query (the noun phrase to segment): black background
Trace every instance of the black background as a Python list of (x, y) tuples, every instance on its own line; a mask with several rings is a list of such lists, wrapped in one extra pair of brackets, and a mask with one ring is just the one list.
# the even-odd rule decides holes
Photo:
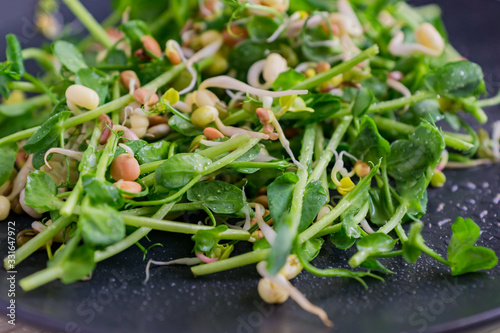
[[(256, 288), (259, 277), (254, 265), (206, 277), (194, 278), (186, 267), (161, 267), (152, 269), (151, 280), (147, 286), (142, 285), (145, 264), (142, 260), (142, 253), (136, 248), (132, 248), (117, 256), (99, 264), (91, 281), (65, 285), (56, 282), (27, 294), (18, 289), (16, 301), (18, 318), (44, 328), (60, 332), (255, 332), (328, 332), (316, 317), (305, 312), (291, 300), (280, 306), (267, 306), (259, 299)], [(425, 256), (415, 265), (408, 265), (401, 259), (384, 261), (395, 273), (386, 277), (386, 283), (367, 279), (370, 288), (366, 290), (356, 281), (320, 278), (305, 272), (292, 281), (314, 303), (324, 308), (335, 323), (334, 332), (405, 332), (472, 331), (489, 330), (500, 317), (500, 266), (488, 272), (475, 273), (453, 278), (447, 268)], [(498, 166), (485, 166), (466, 170), (447, 172), (448, 181), (443, 189), (430, 189), (428, 213), (423, 219), (426, 225), (424, 236), (432, 248), (444, 255), (451, 231), (451, 223), (438, 224), (445, 219), (453, 220), (458, 216), (472, 217), (484, 230), (479, 244), (491, 247), (500, 255), (500, 229), (499, 206), (493, 203), (493, 199), (500, 191), (500, 174)], [(413, 4), (437, 3), (442, 6), (451, 41), (462, 55), (480, 64), (484, 70), (489, 93), (493, 95), (500, 87), (500, 2), (495, 0), (445, 0), (441, 1), (412, 1)], [(12, 1), (2, 0), (0, 8), (0, 35), (11, 32), (19, 35), (23, 48), (41, 44), (41, 38), (33, 31), (33, 0)], [(168, 235), (153, 232), (151, 242), (163, 242), (164, 248), (153, 248), (148, 256), (157, 260), (162, 260), (190, 256), (191, 244), (188, 236)], [(313, 263), (319, 267), (344, 266), (350, 255), (327, 246)], [(38, 253), (19, 266), (17, 280), (44, 267), (46, 260), (44, 254)], [(100, 21), (110, 9), (109, 1), (88, 0), (83, 2)], [(5, 309), (7, 283), (3, 277), (0, 281), (0, 302)], [(5, 234), (7, 224), (3, 222), (1, 228), (0, 254), (6, 251)], [(490, 119), (499, 119), (500, 107), (487, 109)], [(30, 221), (14, 216), (19, 229), (25, 228)], [(0, 55), (4, 53), (5, 41), (0, 39)], [(72, 16), (64, 9), (66, 20), (71, 22)], [(483, 218), (478, 217), (485, 210), (488, 214)], [(485, 126), (491, 132), (491, 123)], [(442, 203), (445, 209), (438, 210)]]

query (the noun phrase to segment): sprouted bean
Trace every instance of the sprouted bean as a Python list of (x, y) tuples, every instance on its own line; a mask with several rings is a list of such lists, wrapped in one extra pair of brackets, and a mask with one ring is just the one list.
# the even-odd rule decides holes
[(69, 86), (66, 90), (65, 95), (67, 103), (69, 109), (77, 114), (78, 114), (82, 111), (78, 107), (82, 107), (89, 110), (95, 109), (99, 104), (99, 97), (97, 93), (93, 90), (87, 87), (77, 84)]
[[(350, 230), (358, 249), (374, 228), (401, 245), (404, 253), (408, 245), (449, 266), (454, 275), (495, 267), (498, 258), (489, 251), (478, 251), (481, 260), (457, 265), (452, 255), (445, 260), (422, 243), (420, 234), (408, 237), (400, 224), (404, 221), (415, 223), (409, 228), (413, 234), (420, 224), (410, 221), (426, 209), (414, 194), (445, 185), (444, 168), (475, 166), (500, 162), (500, 123), (494, 123), (491, 140), (485, 129), (477, 132), (461, 118), (462, 109), (483, 122), (487, 119), (482, 108), (500, 103), (500, 95), (479, 101), (485, 78), (478, 66), (457, 55), (433, 25), (409, 6), (396, 2), (385, 2), (337, 0), (334, 11), (294, 11), (288, 0), (185, 0), (186, 8), (199, 4), (199, 11), (181, 10), (175, 13), (157, 13), (162, 20), (139, 20), (143, 10), (156, 11), (156, 5), (134, 8), (134, 21), (129, 20), (130, 8), (122, 12), (122, 28), (115, 25), (104, 29), (86, 13), (74, 12), (92, 35), (77, 48), (60, 39), (50, 48), (22, 50), (14, 35), (7, 36), (7, 81), (0, 113), (16, 116), (15, 126), (24, 130), (0, 138), (3, 161), (0, 165), (0, 220), (8, 218), (10, 212), (26, 213), (37, 219), (49, 214), (55, 221), (33, 222), (32, 228), (19, 233), (20, 261), (40, 248), (47, 250), (50, 268), (20, 281), (21, 287), (28, 291), (50, 281), (89, 278), (94, 265), (73, 257), (82, 247), (99, 262), (137, 243), (148, 256), (143, 239), (152, 229), (193, 235), (195, 257), (166, 261), (147, 261), (145, 284), (150, 277), (151, 265), (192, 264), (191, 271), (198, 276), (255, 263), (261, 277), (257, 289), (264, 302), (283, 303), (290, 297), (329, 326), (333, 325), (325, 311), (311, 303), (290, 283), (304, 268), (315, 275), (349, 277), (367, 285), (362, 278), (382, 278), (368, 270), (318, 269), (308, 262), (322, 249), (322, 238), (345, 230), (346, 217), (352, 217), (356, 227)], [(434, 124), (451, 114), (468, 134), (442, 131)], [(24, 70), (23, 61), (34, 57), (48, 72), (35, 78)], [(47, 26), (58, 13), (51, 11), (38, 21), (44, 34), (54, 37), (60, 26)], [(254, 251), (240, 255), (232, 254), (239, 242), (253, 243)], [(194, 224), (178, 219), (185, 210), (203, 214)], [(419, 112), (427, 101), (433, 108), (433, 122)], [(461, 230), (478, 230), (470, 220), (457, 220)], [(351, 267), (366, 267), (360, 258), (360, 250), (349, 261)], [(380, 226), (371, 208), (390, 214)], [(56, 251), (58, 260), (52, 260), (51, 243), (66, 243)], [(0, 117), (0, 125), (6, 127), (13, 117)], [(64, 260), (74, 260), (70, 277)], [(41, 126), (32, 128), (32, 112)], [(89, 211), (94, 219), (102, 224), (89, 223)], [(314, 1), (303, 0), (305, 9)], [(164, 53), (158, 41), (166, 41)], [(378, 194), (380, 201), (367, 195)], [(65, 102), (72, 113), (64, 111)]]

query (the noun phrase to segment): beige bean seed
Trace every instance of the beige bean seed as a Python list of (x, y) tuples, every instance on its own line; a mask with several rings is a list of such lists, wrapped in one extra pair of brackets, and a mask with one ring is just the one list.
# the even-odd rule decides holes
[(203, 132), (203, 135), (209, 140), (214, 140), (219, 138), (223, 138), (224, 136), (220, 131), (212, 127), (206, 127)]
[(157, 115), (158, 116), (149, 117), (149, 126), (152, 127), (161, 124), (168, 124), (168, 120), (167, 118), (163, 116)]
[(152, 107), (159, 101), (159, 99), (156, 93), (152, 93), (152, 91), (143, 88), (139, 88), (134, 91), (134, 97), (136, 101), (142, 104), (147, 106)]
[(127, 181), (132, 181), (136, 179), (140, 176), (140, 167), (138, 161), (133, 157), (128, 154), (121, 154), (115, 158), (111, 165), (110, 170), (112, 178), (116, 181), (122, 180)]
[(66, 90), (65, 94), (67, 101), (77, 106), (85, 108), (90, 110), (96, 108), (99, 104), (99, 97), (97, 93), (93, 90), (82, 85), (75, 84), (68, 87)]
[(276, 304), (283, 303), (287, 300), (289, 296), (288, 292), (277, 285), (275, 285), (272, 281), (267, 278), (262, 278), (258, 284), (258, 292), (261, 298), (267, 303), (272, 304)]
[(191, 117), (191, 121), (193, 124), (195, 126), (203, 128), (214, 121), (218, 116), (218, 111), (215, 107), (211, 106), (205, 106), (197, 109), (192, 113)]
[(267, 57), (265, 65), (263, 71), (263, 77), (266, 83), (273, 83), (280, 74), (288, 69), (287, 60), (280, 55), (276, 53), (272, 53)]
[(168, 124), (162, 123), (164, 124), (160, 124), (150, 127), (147, 131), (145, 137), (153, 141), (164, 137), (168, 134), (170, 130), (170, 126)]
[(11, 205), (9, 200), (4, 196), (0, 196), (0, 221), (1, 221), (5, 220), (8, 216), (10, 212), (10, 209)]
[(142, 36), (141, 39), (144, 49), (151, 54), (158, 58), (162, 58), (162, 51), (160, 46), (156, 40), (151, 36)]
[[(113, 185), (122, 190), (127, 192), (134, 193), (139, 193), (143, 190), (140, 184), (136, 182), (130, 181), (118, 181), (113, 184)], [(126, 194), (123, 194), (123, 197), (129, 199), (134, 197)]]
[(134, 89), (136, 89), (140, 88), (140, 83), (139, 79), (137, 75), (134, 71), (130, 70), (125, 70), (127, 71), (123, 71), (120, 75), (120, 80), (123, 85), (125, 89), (130, 90), (131, 84), (132, 80)]
[(444, 50), (445, 42), (443, 38), (437, 30), (432, 24), (426, 22), (421, 25), (415, 32), (415, 37), (418, 43), (428, 47), (431, 49), (440, 53)]

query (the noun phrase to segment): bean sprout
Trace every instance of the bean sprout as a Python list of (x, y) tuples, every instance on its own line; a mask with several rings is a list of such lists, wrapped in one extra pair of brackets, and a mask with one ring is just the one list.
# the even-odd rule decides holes
[(328, 318), (328, 316), (324, 310), (317, 306), (313, 304), (296, 288), (281, 274), (273, 275), (269, 274), (266, 269), (267, 262), (262, 260), (257, 266), (257, 270), (262, 277), (267, 278), (273, 283), (282, 288), (288, 292), (291, 298), (295, 300), (299, 306), (301, 306), (304, 310), (316, 315), (321, 319), (326, 326), (331, 327), (334, 325)]

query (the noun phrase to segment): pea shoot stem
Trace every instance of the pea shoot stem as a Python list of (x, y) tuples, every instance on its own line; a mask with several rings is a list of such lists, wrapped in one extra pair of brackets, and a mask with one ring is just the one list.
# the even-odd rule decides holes
[(358, 64), (378, 54), (379, 50), (378, 45), (374, 45), (350, 59), (324, 72), (318, 74), (301, 82), (292, 88), (296, 90), (305, 89), (311, 89), (316, 87), (336, 76), (343, 73), (352, 68)]
[(17, 90), (27, 92), (33, 92), (38, 93), (43, 92), (43, 89), (30, 82), (20, 81), (9, 81), (7, 84), (7, 88), (10, 90)]
[[(316, 161), (322, 160), (321, 159), (321, 158), (324, 152), (325, 147), (324, 146), (325, 138), (323, 132), (323, 128), (318, 122), (316, 125), (315, 143), (314, 150), (314, 157)], [(329, 201), (329, 194), (328, 177), (326, 171), (326, 169), (324, 169), (319, 178), (327, 194), (327, 201)], [(320, 162), (315, 162), (318, 163)]]
[[(21, 247), (18, 248), (15, 252), (15, 263), (16, 267), (19, 264), (29, 256), (38, 250), (42, 246), (52, 239), (56, 235), (61, 231), (65, 229), (73, 220), (69, 217), (63, 217), (65, 216), (59, 218), (49, 225), (43, 230)], [(8, 263), (7, 258), (3, 260), (5, 269), (8, 269)]]
[(321, 176), (325, 171), (332, 158), (334, 154), (334, 150), (337, 148), (349, 126), (352, 120), (352, 117), (348, 116), (344, 117), (336, 128), (327, 146), (323, 151), (320, 158), (313, 171), (309, 178), (308, 182), (319, 180)]
[(239, 147), (249, 142), (250, 138), (246, 135), (241, 135), (230, 139), (218, 145), (210, 147), (199, 152), (196, 152), (200, 155), (212, 159), (222, 154), (226, 153)]
[[(70, 216), (74, 211), (75, 207), (78, 203), (83, 192), (82, 180), (82, 176), (86, 173), (84, 167), (76, 184), (71, 193), (68, 197), (66, 201), (60, 210), (60, 213), (64, 216)], [(95, 127), (91, 137), (89, 145), (87, 149), (88, 151), (94, 153), (98, 145), (101, 134), (101, 130), (99, 124), (96, 123), (96, 127)], [(85, 166), (89, 161), (84, 159), (81, 163)]]
[(206, 275), (228, 270), (239, 267), (251, 264), (257, 263), (266, 259), (271, 251), (270, 249), (266, 249), (262, 250), (258, 250), (250, 252), (223, 260), (218, 261), (211, 263), (198, 265), (191, 268), (192, 273), (196, 276)]
[[(109, 246), (105, 249), (101, 251), (95, 251), (94, 258), (96, 262), (102, 261), (115, 255), (130, 247), (143, 238), (153, 229), (148, 227), (140, 227), (132, 233), (119, 242)], [(163, 205), (153, 216), (152, 219), (156, 219), (161, 220), (170, 212), (175, 203), (171, 202)]]
[[(296, 238), (297, 232), (300, 222), (303, 204), (303, 199), (308, 177), (308, 169), (307, 168), (298, 168), (297, 172), (298, 180), (293, 189), (291, 205), (290, 209), (284, 221), (286, 224), (281, 224), (281, 232), (278, 232), (275, 243), (271, 249), (267, 268), (270, 274), (277, 274), (281, 268), (286, 263), (286, 259), (292, 248), (294, 239)], [(300, 163), (307, 166), (311, 163), (313, 154), (316, 133), (314, 123), (306, 126), (303, 139), (300, 157)], [(288, 247), (288, 252), (282, 249)]]
[[(390, 119), (377, 116), (374, 116), (373, 119), (377, 126), (380, 130), (391, 131), (395, 131), (399, 133), (409, 135), (415, 131), (416, 127), (406, 124)], [(470, 135), (442, 131), (443, 137), (447, 146), (459, 150), (468, 150), (474, 148), (474, 144), (472, 143), (472, 139)]]
[(477, 105), (479, 108), (483, 108), (493, 106), (500, 104), (500, 89), (496, 96), (490, 98), (477, 101)]
[[(157, 230), (179, 233), (194, 234), (200, 230), (210, 230), (214, 227), (182, 222), (171, 221), (130, 215), (122, 215), (125, 224), (138, 227), (145, 227)], [(247, 240), (251, 237), (247, 231), (234, 229), (228, 229), (220, 234), (220, 239), (231, 240)]]
[(397, 208), (396, 207), (395, 213), (389, 220), (386, 224), (379, 229), (378, 232), (384, 233), (386, 234), (393, 230), (396, 226), (400, 224), (402, 219), (406, 214), (408, 210), (408, 202), (404, 199)]
[(92, 36), (104, 46), (108, 49), (112, 48), (114, 44), (104, 29), (95, 19), (89, 11), (82, 5), (80, 1), (76, 0), (62, 0), (68, 7), (72, 12), (89, 31)]
[(378, 166), (374, 166), (366, 177), (359, 181), (356, 185), (353, 190), (348, 193), (345, 197), (341, 199), (335, 207), (326, 215), (321, 219), (313, 224), (308, 228), (301, 233), (298, 238), (298, 243), (301, 244), (312, 238), (326, 227), (328, 226), (348, 208), (359, 199), (364, 198), (364, 193), (359, 194), (364, 188), (370, 184), (372, 178), (376, 173), (378, 169)]
[(47, 268), (37, 272), (19, 281), (19, 284), (24, 291), (29, 291), (37, 288), (59, 278), (64, 274), (64, 268), (58, 265), (56, 266)]

